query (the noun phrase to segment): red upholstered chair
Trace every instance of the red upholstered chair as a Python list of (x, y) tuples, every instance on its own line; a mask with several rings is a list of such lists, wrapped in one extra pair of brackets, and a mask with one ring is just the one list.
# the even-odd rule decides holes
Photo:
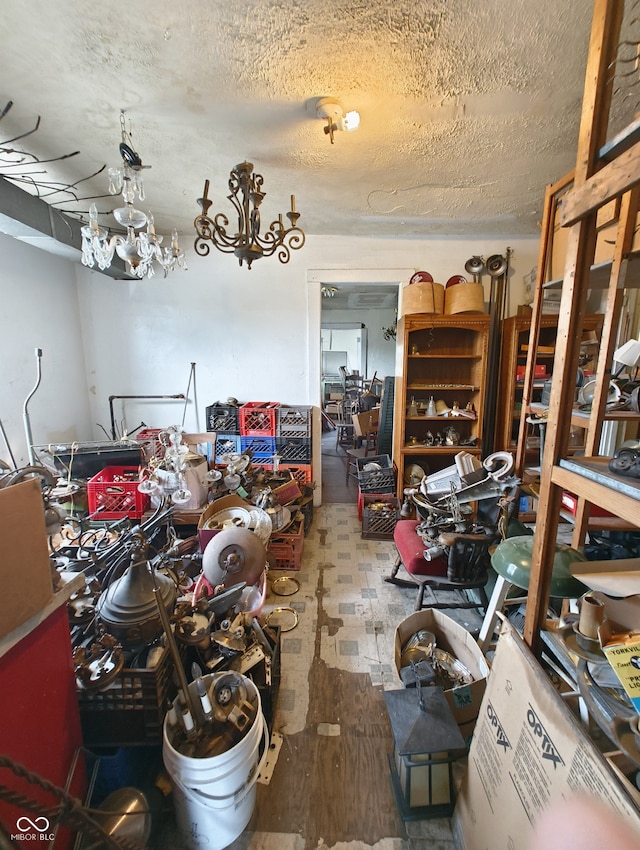
[[(395, 525), (394, 540), (398, 555), (390, 576), (384, 580), (402, 587), (418, 588), (415, 610), (420, 610), (424, 607), (447, 609), (477, 608), (484, 614), (488, 606), (488, 600), (485, 589), (488, 578), (489, 546), (493, 540), (491, 536), (477, 534), (445, 533), (440, 536), (440, 541), (446, 553), (429, 561), (424, 558), (425, 544), (416, 530), (420, 522), (415, 520), (401, 520)], [(425, 591), (428, 587), (433, 591), (458, 591), (456, 599), (449, 602), (430, 601), (424, 604)], [(459, 591), (474, 589), (478, 591), (479, 602), (470, 601)], [(413, 580), (398, 578), (397, 574), (401, 564)]]

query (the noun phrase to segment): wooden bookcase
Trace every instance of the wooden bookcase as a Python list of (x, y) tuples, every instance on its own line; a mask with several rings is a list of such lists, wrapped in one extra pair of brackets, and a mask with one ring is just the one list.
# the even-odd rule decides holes
[[(397, 331), (398, 365), (395, 387), (393, 460), (397, 468), (399, 495), (405, 486), (405, 474), (408, 467), (417, 464), (428, 474), (435, 473), (453, 464), (455, 455), (462, 450), (480, 458), (481, 453), (487, 370), (490, 316), (483, 314), (463, 314), (443, 316), (439, 314), (413, 314), (400, 318)], [(427, 405), (431, 397), (437, 402), (443, 402), (450, 409), (472, 407), (475, 412), (474, 419), (458, 415), (427, 415)], [(454, 427), (461, 441), (457, 444), (427, 445), (429, 432), (435, 437), (449, 427)]]

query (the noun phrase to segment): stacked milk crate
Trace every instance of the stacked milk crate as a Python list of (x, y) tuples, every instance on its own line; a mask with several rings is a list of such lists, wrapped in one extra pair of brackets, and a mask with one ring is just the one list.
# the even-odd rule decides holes
[(240, 442), (238, 405), (224, 404), (217, 402), (206, 408), (206, 430), (216, 434), (215, 451), (215, 464), (221, 464), (223, 455), (240, 453)]

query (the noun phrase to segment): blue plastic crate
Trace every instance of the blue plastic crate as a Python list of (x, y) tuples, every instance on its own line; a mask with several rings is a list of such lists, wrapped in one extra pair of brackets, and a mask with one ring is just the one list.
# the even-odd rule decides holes
[(215, 456), (215, 463), (222, 463), (222, 456), (226, 454), (240, 453), (240, 435), (223, 433), (216, 433)]
[(259, 460), (272, 458), (276, 450), (276, 441), (275, 437), (240, 436), (240, 450), (242, 454), (250, 454), (253, 459)]

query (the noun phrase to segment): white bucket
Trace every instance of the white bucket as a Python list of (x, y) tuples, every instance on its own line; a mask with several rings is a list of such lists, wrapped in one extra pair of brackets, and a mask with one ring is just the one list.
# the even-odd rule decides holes
[[(163, 761), (172, 782), (177, 826), (183, 846), (192, 850), (222, 850), (235, 840), (243, 831), (251, 818), (255, 804), (257, 779), (268, 750), (268, 728), (261, 711), (260, 694), (251, 679), (244, 680), (253, 702), (257, 697), (258, 707), (256, 716), (248, 732), (236, 745), (220, 755), (206, 758), (192, 758), (183, 755), (173, 748), (166, 718), (163, 733)], [(210, 674), (203, 677), (206, 688), (219, 674)], [(260, 744), (264, 738), (262, 758), (258, 764)], [(199, 703), (195, 690), (190, 686), (195, 698), (197, 711)]]

